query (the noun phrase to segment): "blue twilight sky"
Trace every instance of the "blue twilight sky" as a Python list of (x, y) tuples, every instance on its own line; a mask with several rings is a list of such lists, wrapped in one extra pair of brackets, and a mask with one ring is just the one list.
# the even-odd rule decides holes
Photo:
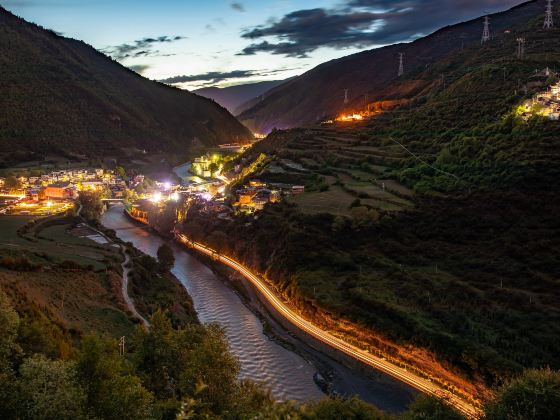
[(255, 81), (282, 79), (300, 74), (325, 61), (363, 50), (401, 41), (408, 41), (430, 33), (442, 26), (480, 16), (485, 12), (504, 10), (522, 2), (522, 0), (200, 0), (0, 0), (1, 5), (17, 15), (70, 37), (83, 40), (147, 77), (190, 89), (205, 86), (224, 86)]

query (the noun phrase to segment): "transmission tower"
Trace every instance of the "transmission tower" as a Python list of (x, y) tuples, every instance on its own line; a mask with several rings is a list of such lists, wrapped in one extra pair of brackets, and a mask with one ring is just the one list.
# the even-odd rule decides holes
[(122, 356), (124, 356), (125, 352), (125, 336), (122, 336), (119, 341), (119, 354)]
[(525, 52), (525, 38), (517, 38), (518, 45), (517, 48), (517, 58), (521, 60), (525, 59), (524, 58)]
[(546, 14), (544, 24), (544, 29), (549, 29), (553, 28), (554, 25), (553, 20), (553, 11), (552, 0), (547, 0), (546, 10)]
[(487, 17), (486, 15), (484, 21), (484, 26), (481, 43), (482, 45), (489, 41), (490, 39), (489, 19), (488, 15)]
[(348, 96), (348, 89), (346, 89), (345, 88), (344, 93), (345, 91), (344, 104), (348, 104), (349, 101)]
[(403, 61), (404, 53), (399, 53), (399, 64), (398, 77), (399, 77), (403, 76), (404, 72), (404, 65)]

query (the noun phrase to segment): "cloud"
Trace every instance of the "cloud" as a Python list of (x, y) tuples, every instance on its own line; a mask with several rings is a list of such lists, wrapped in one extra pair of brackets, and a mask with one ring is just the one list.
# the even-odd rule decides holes
[(293, 57), (306, 57), (312, 52), (322, 47), (341, 49), (353, 47), (362, 48), (412, 40), (432, 32), (440, 27), (476, 17), (487, 11), (498, 11), (522, 3), (524, 0), (458, 0), (452, 2), (448, 0), (347, 0), (343, 5), (335, 9), (316, 8), (294, 11), (278, 19), (273, 19), (264, 24), (246, 30), (240, 35), (246, 39), (256, 41), (242, 50), (238, 55), (253, 55), (259, 52), (265, 52)]
[(232, 2), (230, 5), (230, 7), (234, 10), (238, 12), (245, 12), (245, 8), (243, 4), (239, 2)]
[(214, 71), (201, 74), (193, 75), (187, 75), (175, 76), (165, 79), (159, 81), (163, 83), (172, 84), (177, 84), (191, 82), (204, 82), (217, 83), (226, 80), (230, 79), (245, 78), (257, 75), (260, 73), (250, 70), (234, 70), (236, 71), (224, 72)]
[(148, 65), (139, 64), (137, 65), (132, 65), (127, 67), (139, 74), (143, 74), (146, 70), (150, 68), (150, 66)]
[(267, 76), (292, 70), (294, 70), (289, 68), (280, 68), (282, 69), (266, 70), (237, 70), (225, 72), (215, 71), (194, 75), (185, 75), (175, 76), (160, 80), (159, 82), (170, 84), (194, 83), (214, 84), (233, 79), (243, 79), (258, 76)]
[(117, 60), (123, 60), (129, 58), (152, 56), (159, 55), (159, 51), (151, 49), (156, 45), (161, 44), (171, 43), (185, 39), (183, 36), (160, 36), (155, 38), (147, 37), (137, 40), (130, 44), (129, 43), (125, 43), (118, 45), (105, 48), (102, 51)]

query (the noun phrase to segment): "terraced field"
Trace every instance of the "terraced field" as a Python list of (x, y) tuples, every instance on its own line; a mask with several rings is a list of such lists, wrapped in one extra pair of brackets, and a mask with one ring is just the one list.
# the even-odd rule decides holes
[(57, 262), (68, 261), (84, 266), (91, 266), (95, 270), (102, 270), (110, 263), (116, 264), (120, 257), (113, 247), (97, 243), (93, 240), (94, 232), (84, 228), (77, 231), (72, 218), (59, 217), (51, 219), (41, 219), (33, 223), (34, 218), (29, 216), (5, 216), (0, 218), (0, 230), (2, 234), (0, 241), (0, 250), (4, 250), (29, 253), (33, 257), (40, 255), (45, 256)]
[(289, 139), (273, 152), (277, 159), (267, 167), (262, 176), (279, 184), (293, 184), (298, 178), (306, 187), (306, 193), (289, 198), (290, 202), (297, 204), (301, 211), (308, 214), (327, 213), (344, 216), (349, 215), (352, 207), (363, 206), (383, 212), (395, 212), (413, 208), (414, 193), (391, 177), (391, 169), (404, 158), (409, 157), (408, 152), (397, 144), (372, 144), (364, 131), (356, 130), (356, 125), (334, 125), (307, 129)]
[[(95, 232), (70, 215), (38, 219), (28, 216), (2, 216), (0, 220), (0, 288), (8, 294), (13, 302), (17, 302), (16, 309), (38, 323), (38, 316), (46, 336), (34, 332), (35, 340), (48, 340), (49, 334), (69, 335), (94, 331), (118, 338), (133, 331), (135, 323), (128, 312), (120, 291), (120, 278), (116, 268), (120, 265), (121, 257), (117, 248), (96, 241)], [(54, 354), (64, 354), (63, 350), (53, 350)]]

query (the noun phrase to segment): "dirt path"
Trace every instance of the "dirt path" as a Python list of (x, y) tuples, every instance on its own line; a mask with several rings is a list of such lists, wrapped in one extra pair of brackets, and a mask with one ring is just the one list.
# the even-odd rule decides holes
[[(126, 246), (118, 244), (119, 247), (124, 259), (121, 265), (123, 274), (122, 275), (122, 296), (129, 310), (133, 315), (136, 318), (141, 321), (146, 328), (150, 328), (150, 323), (139, 313), (134, 304), (134, 300), (130, 296), (128, 292), (128, 285), (132, 262), (130, 257), (126, 251)], [(113, 240), (100, 231), (89, 225), (81, 215), (82, 205), (80, 204), (77, 214), (89, 228), (103, 237), (110, 244), (116, 244)]]

